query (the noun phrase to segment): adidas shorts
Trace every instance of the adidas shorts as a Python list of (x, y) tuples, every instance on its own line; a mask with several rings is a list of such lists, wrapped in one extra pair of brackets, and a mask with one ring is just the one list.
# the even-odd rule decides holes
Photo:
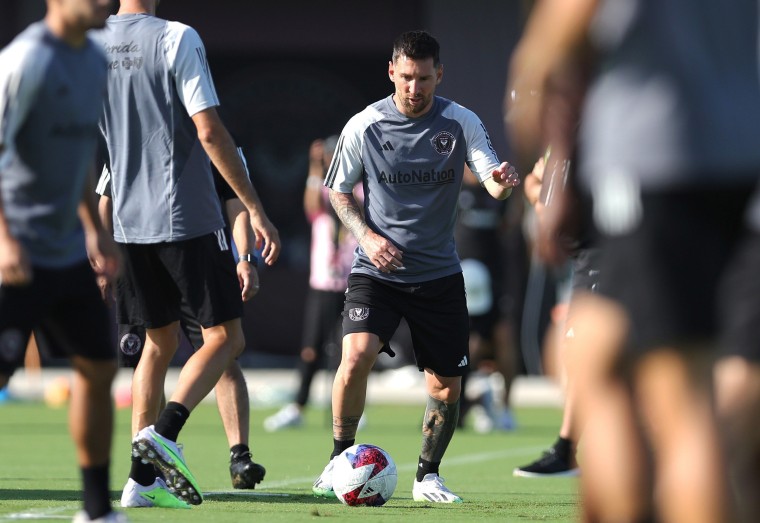
[(408, 324), (416, 363), (420, 370), (427, 368), (444, 377), (461, 376), (467, 372), (469, 365), (469, 320), (462, 272), (431, 281), (411, 284), (402, 284), (378, 280), (362, 274), (353, 274), (349, 276), (343, 312), (343, 334), (366, 332), (376, 334), (385, 345), (383, 350), (388, 351), (387, 346), (403, 317)]
[(122, 275), (117, 283), (116, 302), (118, 323), (128, 325), (142, 325), (147, 328), (159, 328), (181, 319), (183, 301), (190, 313), (202, 326), (208, 328), (243, 316), (243, 306), (235, 264), (230, 248), (217, 234), (210, 234), (184, 241), (152, 244), (122, 244), (124, 261)]

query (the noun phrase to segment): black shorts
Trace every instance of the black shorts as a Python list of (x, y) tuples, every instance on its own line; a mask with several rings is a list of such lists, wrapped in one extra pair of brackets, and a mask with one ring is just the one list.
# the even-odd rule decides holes
[(219, 235), (212, 233), (198, 238), (177, 242), (150, 244), (123, 244), (124, 264), (122, 275), (117, 284), (117, 322), (121, 324), (143, 326), (147, 328), (159, 328), (181, 319), (183, 301), (193, 317), (204, 327), (208, 328), (230, 320), (242, 317), (243, 307), (234, 259), (226, 241), (221, 242)]
[(320, 355), (327, 343), (338, 343), (340, 338), (340, 320), (345, 297), (344, 292), (326, 291), (310, 288), (307, 294), (304, 315), (302, 338), (302, 347), (313, 347)]
[(383, 281), (359, 274), (350, 274), (343, 313), (343, 334), (366, 332), (376, 334), (385, 345), (390, 341), (402, 318), (406, 319), (410, 331), (416, 364), (421, 369), (428, 368), (442, 376), (449, 377), (465, 375), (469, 365), (469, 320), (462, 273), (430, 281), (411, 284), (401, 284)]
[(39, 340), (39, 347), (44, 349), (53, 357), (69, 357), (75, 355), (94, 360), (110, 360), (116, 358), (113, 343), (108, 310), (102, 299), (89, 263), (85, 261), (71, 267), (60, 269), (33, 268), (33, 281), (28, 285), (19, 287), (0, 284), (0, 372), (9, 375), (23, 363), (26, 348), (32, 329)]
[[(144, 346), (146, 337), (146, 331), (144, 326), (137, 325), (118, 324), (118, 344), (119, 366), (129, 368), (135, 368), (140, 360)], [(181, 310), (180, 327), (193, 348), (197, 351), (204, 343), (202, 332), (202, 328), (198, 322), (193, 316), (185, 302), (181, 302)]]
[(748, 187), (687, 189), (641, 194), (642, 219), (631, 233), (612, 237), (602, 236), (599, 283), (600, 293), (620, 303), (628, 313), (631, 321), (630, 346), (635, 350), (669, 346), (683, 347), (715, 341), (718, 333), (717, 295), (719, 283), (731, 261), (741, 238), (745, 235), (745, 208), (754, 188)]
[(760, 233), (754, 232), (749, 234), (743, 239), (720, 287), (718, 304), (721, 338), (721, 348), (724, 355), (743, 357), (760, 365), (760, 274)]

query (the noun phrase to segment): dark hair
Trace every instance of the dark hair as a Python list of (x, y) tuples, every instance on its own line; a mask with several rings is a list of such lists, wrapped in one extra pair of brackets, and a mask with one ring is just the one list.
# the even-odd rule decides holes
[(439, 44), (435, 38), (427, 32), (423, 30), (412, 30), (404, 33), (398, 36), (394, 42), (392, 60), (395, 63), (400, 56), (405, 56), (412, 59), (417, 60), (432, 58), (436, 68), (440, 62), (439, 54), (440, 48)]

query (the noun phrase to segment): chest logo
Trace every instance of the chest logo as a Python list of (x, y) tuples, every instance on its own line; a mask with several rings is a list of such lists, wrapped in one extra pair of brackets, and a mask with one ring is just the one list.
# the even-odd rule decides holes
[(431, 141), (433, 148), (440, 154), (445, 155), (449, 155), (452, 151), (455, 141), (454, 136), (450, 132), (446, 131), (441, 131), (434, 135)]

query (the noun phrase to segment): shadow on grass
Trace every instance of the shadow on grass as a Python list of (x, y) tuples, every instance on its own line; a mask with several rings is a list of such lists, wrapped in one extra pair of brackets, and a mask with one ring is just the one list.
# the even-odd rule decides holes
[[(52, 501), (82, 501), (82, 494), (81, 490), (59, 490), (25, 489), (0, 489), (0, 500), (39, 500), (43, 501), (47, 500)], [(117, 494), (120, 498), (121, 491)]]

